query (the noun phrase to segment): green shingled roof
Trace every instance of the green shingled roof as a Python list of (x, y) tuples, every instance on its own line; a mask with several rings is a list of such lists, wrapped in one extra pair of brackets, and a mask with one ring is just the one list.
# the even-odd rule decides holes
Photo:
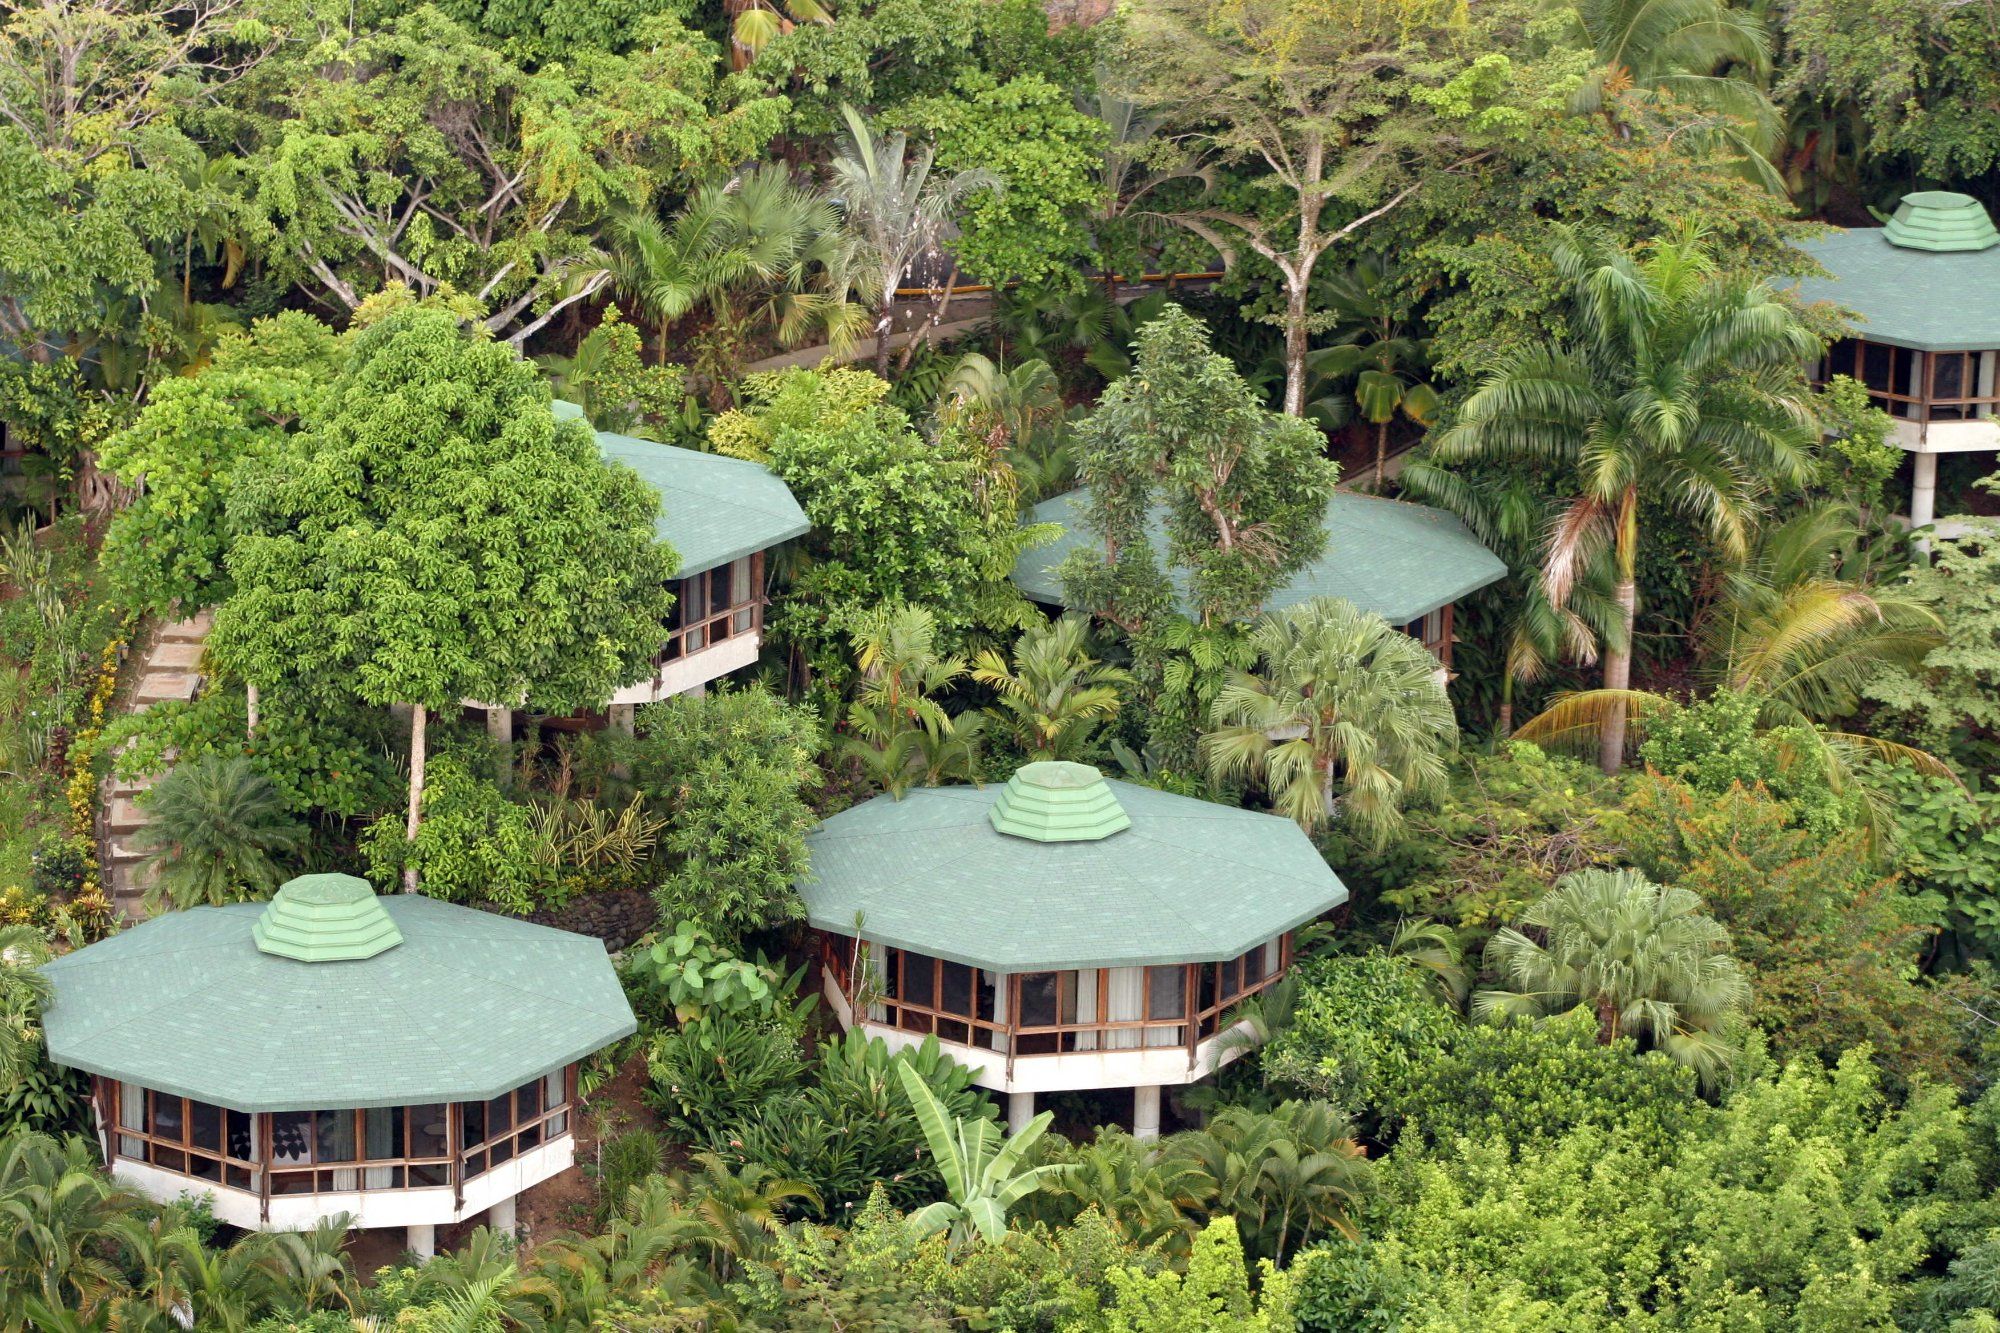
[(401, 943), (401, 934), (365, 880), (342, 874), (303, 875), (281, 886), (252, 929), (253, 941), (262, 952), (307, 962), (365, 960)]
[(49, 1055), (59, 1064), (246, 1111), (328, 1109), (490, 1098), (633, 1033), (636, 1023), (601, 941), (415, 895), (392, 895), (378, 900), (402, 942), (363, 960), (305, 962), (264, 952), (253, 935), (267, 905), (254, 903), (171, 912), (45, 965), (54, 994), (42, 1017)]
[(1855, 314), (1855, 335), (1871, 341), (1935, 352), (1992, 350), (2000, 347), (2000, 236), (1982, 208), (1964, 196), (1927, 192), (1906, 197), (1889, 227), (1850, 229), (1799, 243), (1831, 276), (1803, 279), (1798, 285), (1799, 297), (1808, 302), (1828, 301)]
[[(1320, 557), (1272, 595), (1265, 608), (1276, 611), (1321, 596), (1340, 597), (1401, 626), (1504, 577), (1507, 568), (1456, 517), (1434, 508), (1343, 491), (1330, 498), (1326, 511), (1327, 543)], [(1029, 598), (1051, 605), (1063, 605), (1061, 581), (1054, 571), (1074, 548), (1094, 543), (1080, 521), (1086, 494), (1080, 488), (1044, 501), (1033, 510), (1031, 522), (1057, 524), (1064, 530), (1056, 542), (1024, 552), (1011, 574), (1015, 583)], [(1155, 508), (1149, 527), (1156, 550), (1164, 551), (1164, 513)]]
[(808, 838), (811, 870), (798, 884), (812, 925), (852, 935), (859, 914), (865, 938), (1000, 972), (1166, 964), (1229, 959), (1346, 901), (1347, 891), (1302, 831), (1289, 820), (1116, 781), (1105, 782), (1131, 827), (1094, 841), (1041, 842), (996, 830), (989, 816), (1004, 786), (915, 789), (900, 800), (881, 795), (829, 818)]
[[(676, 577), (689, 577), (808, 532), (809, 521), (784, 482), (760, 464), (721, 455), (708, 454), (598, 430), (596, 437), (603, 457), (629, 466), (661, 494), (662, 508), (657, 534), (673, 546), (681, 561)], [(559, 400), (553, 404), (559, 419), (581, 418), (583, 412), (574, 404)]]

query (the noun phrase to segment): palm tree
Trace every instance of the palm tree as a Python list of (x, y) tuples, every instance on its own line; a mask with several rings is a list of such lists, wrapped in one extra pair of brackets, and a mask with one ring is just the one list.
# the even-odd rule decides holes
[(701, 1238), (693, 1247), (706, 1254), (709, 1273), (720, 1283), (735, 1279), (745, 1264), (769, 1256), (771, 1233), (781, 1226), (796, 1203), (817, 1211), (821, 1206), (821, 1196), (808, 1182), (784, 1176), (754, 1161), (735, 1168), (714, 1152), (701, 1152), (691, 1159), (695, 1170), (667, 1178), (666, 1191), (683, 1212), (703, 1223)]
[(771, 0), (726, 0), (725, 8), (731, 18), (730, 27), (733, 69), (742, 70), (773, 40), (800, 23), (810, 23), (826, 26), (833, 24), (833, 14), (816, 0), (783, 0), (782, 7)]
[(1750, 988), (1732, 955), (1724, 926), (1702, 912), (1703, 902), (1689, 890), (1652, 884), (1640, 871), (1590, 869), (1569, 874), (1521, 918), (1537, 938), (1509, 926), (1489, 940), (1484, 961), (1504, 987), (1476, 992), (1471, 1006), (1474, 1018), (1557, 1015), (1585, 1005), (1596, 1015), (1601, 1044), (1627, 1035), (1695, 1070), (1705, 1086), (1713, 1086), (1735, 1051), (1730, 1036), (1750, 998)]
[(1176, 1136), (1162, 1151), (1196, 1173), (1200, 1207), (1210, 1217), (1235, 1215), (1248, 1247), (1281, 1266), (1292, 1253), (1330, 1232), (1354, 1237), (1351, 1215), (1372, 1181), (1372, 1171), (1347, 1119), (1328, 1103), (1288, 1101), (1267, 1114), (1236, 1106), (1224, 1108), (1203, 1129)]
[(1403, 312), (1393, 294), (1398, 275), (1381, 259), (1369, 256), (1329, 281), (1324, 299), (1326, 311), (1338, 319), (1335, 344), (1307, 354), (1306, 368), (1315, 375), (1341, 380), (1352, 378), (1351, 403), (1377, 431), (1372, 487), (1379, 492), (1383, 483), (1389, 425), (1399, 412), (1420, 425), (1429, 426), (1440, 404), (1440, 396), (1425, 378), (1429, 369), (1429, 341), (1405, 331)]
[[(1624, 692), (1630, 682), (1642, 497), (1672, 508), (1703, 526), (1727, 556), (1740, 559), (1748, 552), (1757, 495), (1806, 480), (1814, 431), (1803, 367), (1817, 353), (1818, 341), (1764, 282), (1719, 273), (1694, 230), (1648, 244), (1637, 258), (1565, 228), (1553, 252), (1557, 270), (1570, 288), (1571, 342), (1518, 353), (1491, 373), (1465, 404), (1456, 422), (1433, 438), (1433, 456), (1443, 461), (1509, 457), (1574, 476), (1576, 491), (1547, 537), (1542, 577), (1552, 607), (1562, 608), (1593, 567), (1609, 555), (1620, 632), (1604, 651), (1604, 688)], [(1625, 743), (1625, 711), (1613, 706), (1601, 736), (1600, 762), (1607, 774), (1621, 767)]]
[(1185, 1159), (1165, 1154), (1155, 1145), (1140, 1142), (1116, 1127), (1100, 1129), (1096, 1140), (1075, 1149), (1065, 1172), (1050, 1189), (1077, 1212), (1095, 1207), (1128, 1244), (1142, 1249), (1162, 1242), (1170, 1251), (1183, 1252), (1196, 1227), (1189, 1214), (1196, 1205), (1202, 1177)]
[(0, 926), (0, 1084), (12, 1084), (21, 1078), (37, 1055), (40, 1039), (38, 1020), (41, 1008), (53, 991), (51, 985), (39, 969), (50, 958), (50, 950), (40, 930), (30, 925)]
[(1075, 759), (1087, 756), (1100, 725), (1117, 713), (1122, 703), (1121, 691), (1134, 683), (1131, 675), (1121, 668), (1105, 664), (1093, 654), (1087, 617), (1067, 615), (1024, 631), (1016, 640), (1007, 659), (991, 648), (980, 653), (970, 672), (972, 680), (996, 690), (998, 703), (985, 711), (994, 724), (1005, 729), (1014, 745), (1034, 760)]
[(1439, 676), (1438, 662), (1416, 640), (1342, 599), (1320, 598), (1262, 617), (1250, 633), (1259, 671), (1231, 670), (1210, 709), (1211, 729), (1199, 746), (1216, 780), (1260, 779), (1278, 809), (1310, 833), (1327, 826), (1338, 813), (1381, 846), (1400, 823), (1404, 803), (1443, 790), (1447, 756), (1456, 744), (1456, 723)]
[(713, 384), (724, 385), (737, 378), (736, 350), (750, 333), (766, 332), (782, 347), (824, 336), (837, 353), (851, 344), (863, 321), (859, 309), (847, 300), (851, 253), (839, 212), (824, 194), (794, 178), (783, 164), (763, 164), (697, 191), (667, 223), (649, 212), (626, 212), (612, 218), (614, 284), (652, 320), (658, 332), (657, 360), (665, 361), (667, 327), (698, 306), (706, 306), (712, 325), (709, 353), (702, 369)]
[(100, 1313), (126, 1291), (123, 1273), (107, 1255), (105, 1243), (111, 1220), (134, 1209), (140, 1200), (113, 1185), (98, 1165), (96, 1148), (85, 1138), (72, 1138), (60, 1143), (44, 1134), (20, 1133), (0, 1141), (0, 1271), (11, 1279), (0, 1283), (0, 1328), (49, 1327), (37, 1312), (68, 1311), (87, 1319)]
[(1004, 499), (1018, 507), (1022, 500), (1030, 504), (1067, 488), (1074, 472), (1074, 461), (1067, 446), (1062, 396), (1056, 376), (1044, 360), (1028, 359), (1005, 371), (985, 355), (971, 351), (960, 357), (940, 390), (936, 410), (938, 426), (958, 430), (985, 445), (989, 458), (985, 476), (981, 477), (982, 502), (990, 513), (996, 500)]
[(1764, 24), (1756, 14), (1722, 0), (1572, 0), (1569, 11), (1599, 66), (1572, 96), (1573, 109), (1586, 114), (1601, 112), (1609, 98), (1627, 90), (1655, 99), (1663, 95), (1687, 109), (1705, 114), (1712, 122), (1684, 135), (1740, 156), (1749, 176), (1779, 195), (1786, 193), (1783, 180), (1768, 158), (1780, 147), (1784, 119), (1759, 85), (1770, 71), (1769, 43)]
[(295, 851), (305, 842), (306, 830), (288, 813), (282, 796), (251, 760), (244, 756), (211, 753), (181, 763), (151, 788), (144, 799), (149, 819), (136, 841), (149, 852), (145, 864), (156, 871), (157, 881), (148, 891), (148, 907), (156, 908), (162, 898), (175, 909), (255, 899), (274, 891), (283, 876), (274, 856)]
[(948, 775), (971, 777), (974, 760), (971, 744), (977, 733), (978, 715), (950, 716), (932, 696), (968, 673), (964, 658), (939, 653), (935, 618), (927, 608), (898, 603), (872, 609), (859, 618), (851, 634), (860, 676), (854, 700), (850, 704), (838, 750), (843, 757), (856, 761), (871, 782), (897, 796), (915, 780), (937, 781)]
[(926, 145), (911, 154), (904, 133), (878, 135), (857, 110), (844, 104), (840, 110), (849, 130), (830, 168), (855, 253), (859, 288), (865, 304), (876, 312), (874, 361), (877, 374), (886, 379), (896, 294), (913, 264), (932, 253), (946, 236), (958, 204), (973, 192), (1003, 189), (999, 176), (983, 168), (971, 168), (949, 176), (933, 176), (934, 146)]
[(905, 1061), (895, 1066), (927, 1144), (944, 1179), (949, 1198), (929, 1204), (909, 1215), (909, 1225), (918, 1236), (947, 1231), (949, 1248), (957, 1251), (975, 1236), (996, 1245), (1006, 1236), (1006, 1213), (1015, 1204), (1050, 1181), (1062, 1178), (1070, 1168), (1059, 1163), (1022, 1167), (1023, 1158), (1048, 1129), (1054, 1114), (1044, 1111), (1033, 1118), (1025, 1128), (1001, 1141), (999, 1129), (987, 1117), (947, 1117), (944, 1107), (911, 1064)]

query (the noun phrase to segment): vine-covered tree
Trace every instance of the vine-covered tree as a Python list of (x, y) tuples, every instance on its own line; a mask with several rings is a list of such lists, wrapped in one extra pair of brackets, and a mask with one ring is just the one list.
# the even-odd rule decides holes
[(235, 590), (217, 612), (209, 650), (253, 684), (300, 676), (351, 692), (370, 705), (409, 704), (412, 716), (407, 836), (415, 837), (423, 789), (426, 715), (469, 699), (562, 712), (602, 703), (618, 686), (638, 677), (658, 645), (677, 556), (653, 536), (659, 500), (629, 469), (604, 463), (587, 424), (555, 421), (547, 388), (533, 366), (440, 308), (412, 307), (391, 313), (356, 338), (321, 425), (239, 490), (231, 511), (241, 533), (226, 560)]

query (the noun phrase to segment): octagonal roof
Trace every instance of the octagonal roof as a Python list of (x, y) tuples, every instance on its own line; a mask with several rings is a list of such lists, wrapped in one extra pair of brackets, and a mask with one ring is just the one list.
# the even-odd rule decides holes
[[(245, 1111), (329, 1109), (486, 1099), (585, 1056), (636, 1030), (635, 1020), (601, 941), (415, 895), (356, 898), (351, 877), (316, 877), (295, 898), (335, 892), (346, 912), (332, 935), (307, 932), (332, 954), (312, 962), (259, 947), (276, 932), (264, 922), (278, 904), (250, 903), (170, 912), (44, 966), (54, 992), (42, 1018), (50, 1058), (59, 1064)], [(364, 957), (338, 957), (359, 938), (380, 943), (383, 924), (401, 938)], [(372, 935), (346, 929), (356, 922), (375, 922)]]
[(1905, 197), (1887, 226), (1839, 230), (1798, 244), (1827, 270), (1828, 276), (1802, 278), (1796, 287), (1803, 301), (1832, 303), (1856, 314), (1855, 337), (1930, 352), (2000, 350), (2000, 234), (1976, 199), (1945, 192), (1923, 192)]
[(880, 795), (829, 818), (808, 837), (811, 870), (798, 884), (812, 925), (851, 935), (856, 929), (873, 941), (1000, 972), (1171, 964), (1229, 959), (1346, 901), (1348, 892), (1303, 831), (1283, 818), (1101, 778), (1076, 789), (1104, 788), (1130, 825), (1092, 839), (1045, 841), (997, 828), (993, 813), (1013, 786), (919, 788), (900, 799)]

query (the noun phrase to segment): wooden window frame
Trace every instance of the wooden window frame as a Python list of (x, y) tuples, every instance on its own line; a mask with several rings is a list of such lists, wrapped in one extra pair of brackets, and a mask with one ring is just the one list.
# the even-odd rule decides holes
[[(653, 660), (658, 668), (685, 659), (732, 639), (761, 633), (767, 599), (764, 590), (764, 552), (758, 551), (749, 555), (748, 599), (717, 609), (711, 606), (701, 619), (692, 623), (673, 627)], [(710, 569), (686, 579), (676, 579), (676, 607), (685, 596), (684, 585), (694, 580), (709, 580), (716, 569)], [(747, 612), (750, 623), (741, 628), (734, 627), (735, 618)], [(730, 570), (732, 579), (736, 560), (715, 568)], [(699, 636), (700, 647), (688, 648), (688, 639)]]
[[(260, 1130), (255, 1113), (234, 1112), (222, 1105), (137, 1086), (141, 1096), (141, 1126), (127, 1128), (121, 1121), (121, 1083), (107, 1078), (95, 1078), (101, 1106), (107, 1106), (112, 1157), (128, 1161), (216, 1187), (255, 1193), (264, 1164), (253, 1159), (237, 1157), (229, 1152), (228, 1117), (232, 1114), (250, 1114), (250, 1135), (256, 1143)], [(194, 1144), (192, 1106), (197, 1104), (214, 1108), (221, 1117), (221, 1146), (213, 1151)], [(156, 1102), (180, 1102), (180, 1137), (177, 1141), (151, 1131)], [(216, 1164), (216, 1177), (201, 1176), (190, 1169), (195, 1158)], [(155, 1152), (179, 1154), (183, 1164), (177, 1167), (155, 1160)], [(141, 1149), (137, 1157), (125, 1151), (125, 1140), (138, 1140)], [(229, 1184), (232, 1170), (248, 1180), (244, 1185)]]
[[(522, 1119), (519, 1099), (524, 1091), (534, 1087), (541, 1098), (541, 1087), (550, 1075), (546, 1073), (511, 1089), (503, 1095), (512, 1100), (510, 1125), (504, 1132), (489, 1134), (476, 1143), (464, 1142), (465, 1107), (476, 1105), (483, 1107), (489, 1103), (455, 1103), (459, 1148), (457, 1163), (460, 1180), (471, 1180), (511, 1161), (574, 1133), (576, 1065), (571, 1064), (560, 1071), (561, 1098), (553, 1105), (544, 1104), (541, 1110), (527, 1119)], [(536, 1142), (523, 1147), (521, 1138), (533, 1131)], [(547, 1130), (549, 1122), (559, 1119), (564, 1123), (552, 1133)], [(506, 1155), (494, 1160), (495, 1150), (504, 1147)]]
[[(1123, 1032), (1174, 1030), (1176, 1046), (1185, 1043), (1192, 1061), (1197, 1044), (1220, 1031), (1223, 1017), (1246, 1000), (1277, 984), (1293, 965), (1291, 931), (1279, 935), (1276, 966), (1256, 981), (1245, 986), (1242, 971), (1247, 957), (1270, 947), (1267, 939), (1240, 956), (1219, 962), (1145, 968), (1141, 1005), (1150, 1010), (1154, 972), (1181, 971), (1182, 1015), (1175, 1017), (1026, 1024), (1021, 1021), (1022, 978), (1044, 972), (997, 974), (1008, 988), (1007, 1023), (983, 1019), (942, 1008), (942, 959), (894, 947), (870, 946), (882, 958), (883, 985), (865, 997), (882, 1016), (860, 1012), (857, 989), (847, 959), (855, 938), (832, 931), (815, 931), (815, 946), (823, 967), (832, 969), (854, 1021), (1005, 1055), (1010, 1067), (1014, 1059), (1084, 1052), (1160, 1049), (1142, 1044), (1138, 1047), (1081, 1046), (1078, 1038)], [(906, 999), (909, 959), (931, 963), (935, 1003), (925, 1004)], [(939, 1029), (945, 1022), (992, 1033), (995, 1044), (985, 1045), (943, 1034)], [(1110, 969), (1096, 968), (1096, 1014), (1109, 1013)], [(1058, 969), (1057, 1014), (1064, 1012), (1064, 978), (1074, 978), (1080, 969)], [(1214, 982), (1213, 1001), (1203, 1006), (1199, 994), (1204, 975)], [(972, 1007), (976, 1010), (981, 969), (970, 968)], [(1235, 969), (1235, 990), (1224, 993), (1228, 969)]]
[[(1814, 383), (1824, 386), (1834, 375), (1847, 375), (1862, 385), (1870, 400), (1898, 420), (1924, 423), (1990, 419), (2000, 415), (2000, 368), (1996, 368), (1996, 392), (1989, 394), (1973, 393), (1944, 398), (1937, 393), (1936, 380), (1940, 359), (1949, 357), (1970, 358), (1992, 356), (2000, 360), (2000, 349), (1926, 353), (1892, 344), (1856, 338), (1839, 340), (1815, 368)], [(1884, 349), (1890, 359), (1886, 387), (1870, 387), (1864, 374), (1865, 356), (1869, 347)], [(1923, 357), (1922, 372), (1916, 376), (1916, 393), (1897, 391), (1897, 370), (1902, 358)], [(1960, 415), (1940, 416), (1934, 411), (1940, 408), (1963, 409)], [(1984, 418), (1969, 409), (1981, 407), (1991, 409)], [(1967, 363), (1976, 385), (1977, 361)], [(1843, 355), (1843, 343), (1851, 345), (1851, 355)], [(1898, 404), (1907, 410), (1896, 411)]]

